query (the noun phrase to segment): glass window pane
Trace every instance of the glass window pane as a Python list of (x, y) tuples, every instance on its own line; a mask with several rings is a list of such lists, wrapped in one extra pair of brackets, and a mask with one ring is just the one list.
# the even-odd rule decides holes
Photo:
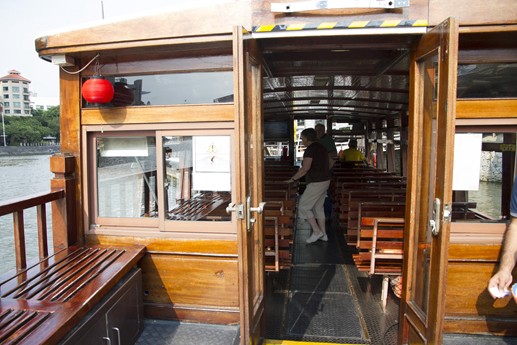
[[(115, 90), (115, 95), (110, 105), (115, 106), (139, 106), (150, 105), (154, 106), (165, 105), (204, 104), (233, 102), (233, 71), (217, 71), (215, 72), (199, 72), (130, 76), (106, 77), (113, 83)], [(83, 107), (94, 106), (84, 102)]]
[(156, 151), (155, 138), (150, 136), (137, 136), (133, 137), (98, 137), (96, 141), (97, 159), (97, 193), (98, 217), (134, 218), (145, 217), (157, 217), (157, 210)]
[(460, 98), (513, 98), (517, 97), (517, 63), (510, 63), (508, 64), (471, 64), (458, 66), (458, 74), (457, 97)]
[(163, 148), (165, 164), (165, 202), (166, 216), (167, 220), (186, 221), (230, 221), (231, 217), (226, 212), (226, 208), (231, 199), (231, 193), (230, 136), (164, 136), (163, 141)]

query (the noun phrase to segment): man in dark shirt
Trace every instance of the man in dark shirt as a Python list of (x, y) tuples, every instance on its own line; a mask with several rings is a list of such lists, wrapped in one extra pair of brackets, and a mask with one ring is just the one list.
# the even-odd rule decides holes
[(311, 128), (307, 128), (301, 132), (302, 143), (306, 146), (301, 167), (293, 177), (286, 182), (290, 183), (304, 176), (307, 184), (304, 192), (300, 199), (298, 206), (299, 213), (299, 217), (307, 220), (312, 229), (312, 235), (307, 239), (307, 243), (312, 243), (318, 240), (329, 241), (325, 229), (325, 219), (324, 204), (326, 193), (330, 183), (330, 170), (329, 156), (325, 147), (317, 141), (317, 135), (315, 130)]

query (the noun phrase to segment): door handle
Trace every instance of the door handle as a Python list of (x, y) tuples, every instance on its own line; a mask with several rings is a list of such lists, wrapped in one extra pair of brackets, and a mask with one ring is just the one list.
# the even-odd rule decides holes
[(429, 225), (431, 232), (433, 236), (438, 236), (440, 231), (441, 218), (441, 201), (439, 198), (435, 198), (433, 202), (432, 218), (429, 221)]
[(264, 210), (264, 208), (266, 204), (266, 202), (260, 202), (258, 207), (250, 207), (250, 211), (253, 212), (257, 212), (258, 214), (262, 214)]
[(251, 217), (251, 212), (256, 212), (259, 214), (263, 213), (264, 208), (266, 204), (266, 202), (260, 202), (258, 206), (259, 207), (251, 207), (251, 198), (249, 195), (246, 199), (246, 227), (248, 232), (250, 232), (254, 223), (257, 221), (254, 217)]

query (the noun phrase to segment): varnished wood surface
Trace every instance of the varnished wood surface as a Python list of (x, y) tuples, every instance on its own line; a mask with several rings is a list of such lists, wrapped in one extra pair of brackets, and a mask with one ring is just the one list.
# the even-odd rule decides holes
[(158, 106), (150, 107), (146, 106), (138, 107), (122, 107), (106, 109), (107, 108), (84, 109), (82, 113), (82, 125), (121, 124), (158, 123), (200, 122), (204, 121), (208, 122), (233, 121), (233, 104), (223, 104), (211, 105), (166, 106)]
[(71, 48), (94, 44), (100, 46), (118, 42), (131, 43), (135, 46), (139, 46), (141, 41), (152, 40), (161, 40), (174, 37), (181, 37), (215, 35), (223, 33), (231, 33), (233, 26), (240, 25), (251, 28), (251, 12), (246, 2), (233, 2), (229, 4), (217, 4), (180, 11), (173, 12), (164, 7), (160, 14), (100, 25), (94, 27), (50, 35), (38, 38), (36, 42), (36, 50), (42, 55), (46, 55), (51, 48), (55, 54), (56, 49)]
[(499, 118), (515, 118), (515, 124), (517, 124), (517, 99), (474, 99), (470, 100), (458, 99), (456, 105), (456, 119), (462, 119)]
[[(56, 254), (39, 263), (30, 266), (27, 270), (3, 275), (1, 279), (1, 300), (0, 315), (9, 314), (20, 316), (6, 317), (3, 322), (10, 320), (0, 331), (0, 338), (5, 337), (12, 340), (16, 339), (18, 344), (55, 344), (75, 326), (116, 284), (124, 276), (134, 267), (144, 254), (145, 247), (136, 245), (124, 249), (120, 248), (103, 248), (99, 247), (91, 248), (71, 247)], [(14, 326), (19, 330), (10, 333)], [(20, 339), (22, 333), (24, 339)]]
[(448, 17), (453, 17), (457, 19), (460, 25), (465, 25), (513, 24), (517, 23), (517, 8), (514, 0), (502, 0), (493, 2), (465, 0), (457, 0), (453, 1), (447, 0), (429, 0), (429, 24), (435, 26)]
[(149, 254), (144, 257), (141, 264), (143, 275), (143, 288), (146, 293), (144, 304), (172, 304), (190, 305), (194, 308), (211, 307), (238, 307), (238, 272), (236, 259), (226, 259), (199, 257), (185, 257), (173, 255)]
[(150, 237), (120, 236), (94, 235), (87, 235), (87, 243), (91, 245), (102, 245), (109, 246), (113, 245), (120, 246), (130, 245), (134, 243), (138, 243), (146, 246), (147, 253), (184, 255), (199, 256), (209, 256), (218, 257), (237, 258), (238, 251), (237, 248), (237, 242), (233, 240), (193, 239), (177, 239)]
[(487, 320), (482, 317), (473, 320), (466, 317), (459, 317), (455, 318), (446, 316), (444, 322), (444, 333), (451, 333), (480, 334), (484, 335), (488, 334), (496, 336), (517, 336), (517, 318), (501, 320)]
[(141, 264), (143, 276), (144, 304), (144, 313), (146, 317), (154, 317), (201, 322), (228, 323), (237, 323), (239, 318), (238, 259), (238, 252), (237, 241), (220, 240), (178, 239), (135, 237), (98, 236), (90, 235), (86, 237), (90, 244), (116, 245), (123, 246), (133, 243), (139, 243), (145, 245), (147, 249), (147, 253)]
[(156, 319), (179, 320), (187, 322), (193, 322), (217, 324), (239, 324), (239, 308), (209, 308), (205, 307), (201, 308), (197, 306), (185, 305), (175, 305), (167, 304), (163, 305), (159, 304), (144, 304), (144, 314), (147, 318)]
[[(444, 331), (450, 333), (489, 333), (501, 335), (510, 335), (512, 329), (517, 330), (517, 306), (512, 302), (510, 297), (494, 300), (490, 295), (487, 289), (488, 280), (497, 270), (501, 248), (502, 234), (499, 234), (501, 241), (497, 243), (488, 244), (476, 243), (452, 243), (449, 247), (449, 262), (447, 268), (446, 298)], [(514, 279), (517, 278), (517, 269), (514, 269)], [(512, 335), (517, 335), (516, 331)]]

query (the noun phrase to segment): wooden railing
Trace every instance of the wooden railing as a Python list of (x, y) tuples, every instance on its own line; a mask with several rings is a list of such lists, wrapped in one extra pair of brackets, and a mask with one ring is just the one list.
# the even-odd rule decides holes
[(31, 208), (36, 207), (36, 214), (39, 260), (49, 257), (47, 219), (47, 204), (51, 203), (52, 209), (53, 252), (63, 249), (76, 242), (77, 236), (75, 226), (75, 207), (74, 178), (73, 174), (74, 168), (74, 157), (60, 154), (51, 157), (50, 164), (51, 169), (55, 176), (51, 181), (51, 191), (5, 201), (0, 201), (0, 216), (13, 215), (14, 244), (16, 267), (18, 271), (27, 268), (25, 220), (24, 211)]

